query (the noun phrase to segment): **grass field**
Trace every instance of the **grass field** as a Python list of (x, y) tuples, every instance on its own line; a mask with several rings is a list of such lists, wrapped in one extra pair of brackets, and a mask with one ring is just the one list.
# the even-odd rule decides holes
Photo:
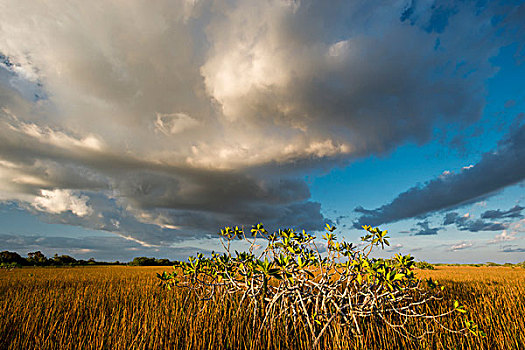
[[(229, 349), (262, 348), (274, 349), (309, 348), (312, 343), (304, 326), (277, 325), (265, 328), (260, 334), (252, 330), (254, 315), (237, 311), (238, 300), (231, 299), (220, 305), (198, 302), (181, 291), (168, 291), (159, 287), (155, 274), (167, 268), (148, 267), (106, 266), (101, 267), (51, 268), (26, 268), (0, 271), (0, 349)], [(415, 330), (430, 327), (437, 331), (422, 341), (409, 340), (395, 334), (377, 321), (367, 320), (362, 322), (363, 336), (357, 336), (336, 325), (322, 339), (320, 348), (327, 349), (525, 349), (525, 269), (505, 267), (440, 267), (435, 270), (416, 271), (419, 276), (437, 278), (448, 290), (445, 308), (449, 308), (454, 300), (467, 305), (471, 317), (487, 334), (486, 338), (468, 337), (446, 333), (433, 324), (418, 323), (410, 326)], [(452, 316), (443, 323), (458, 327), (459, 317)]]

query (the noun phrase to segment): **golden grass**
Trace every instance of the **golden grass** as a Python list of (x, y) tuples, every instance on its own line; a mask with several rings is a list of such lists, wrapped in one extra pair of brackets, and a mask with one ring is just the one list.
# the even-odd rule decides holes
[[(311, 341), (304, 325), (278, 324), (266, 327), (260, 334), (252, 329), (252, 321), (260, 321), (260, 316), (237, 311), (238, 300), (231, 298), (219, 305), (198, 302), (184, 292), (164, 290), (157, 286), (155, 273), (168, 269), (156, 267), (105, 266), (101, 267), (51, 268), (26, 268), (0, 272), (0, 349), (237, 349), (254, 348), (275, 349), (310, 348)], [(487, 334), (486, 338), (468, 337), (443, 332), (436, 325), (419, 322), (410, 326), (416, 332), (428, 327), (437, 331), (422, 341), (408, 340), (396, 334), (376, 320), (361, 321), (364, 335), (358, 336), (336, 325), (321, 341), (321, 348), (326, 349), (525, 349), (525, 269), (505, 267), (440, 267), (432, 271), (418, 271), (419, 276), (436, 278), (447, 287), (447, 299), (444, 304), (434, 305), (436, 313), (450, 307), (454, 299), (467, 306), (471, 317)], [(459, 327), (459, 317), (453, 316), (443, 320), (446, 325)]]

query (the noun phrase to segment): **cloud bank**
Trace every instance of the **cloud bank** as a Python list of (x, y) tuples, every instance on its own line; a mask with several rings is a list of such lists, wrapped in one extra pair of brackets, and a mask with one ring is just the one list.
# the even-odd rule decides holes
[[(415, 186), (397, 196), (393, 201), (378, 208), (370, 210), (359, 207), (354, 210), (362, 215), (354, 224), (359, 227), (364, 224), (376, 225), (424, 215), (465, 204), (474, 202), (506, 187), (520, 182), (525, 179), (525, 125), (518, 119), (506, 137), (502, 140), (494, 151), (483, 154), (481, 160), (474, 166), (465, 167), (458, 173), (447, 172), (421, 186)], [(465, 218), (458, 217), (458, 213), (448, 213), (445, 219), (445, 225), (455, 222), (463, 229), (467, 229), (471, 231), (488, 230), (500, 230), (504, 228), (501, 224), (487, 224), (480, 220), (472, 222)], [(493, 211), (484, 212), (482, 217), (491, 219), (502, 218), (519, 217), (522, 207), (514, 207), (507, 212)]]
[(493, 222), (485, 221), (481, 219), (472, 219), (468, 213), (464, 215), (460, 215), (456, 212), (451, 212), (446, 214), (444, 220), (443, 225), (448, 225), (455, 224), (458, 229), (462, 231), (478, 232), (481, 231), (499, 231), (504, 230), (507, 226), (506, 224), (499, 222)]
[[(324, 219), (319, 203), (313, 203), (303, 175), (318, 168), (344, 164), (356, 158), (385, 153), (407, 142), (426, 143), (434, 130), (450, 124), (462, 127), (477, 121), (484, 106), (484, 82), (496, 72), (489, 59), (497, 54), (500, 47), (523, 38), (523, 7), (469, 2), (454, 4), (438, 1), (434, 3), (353, 1), (349, 2), (303, 1), (134, 1), (118, 2), (57, 1), (50, 3), (17, 0), (0, 3), (0, 200), (14, 202), (47, 220), (115, 232), (149, 244), (159, 244), (214, 231), (225, 223), (250, 224), (258, 221), (278, 225), (297, 225), (307, 229), (319, 228)], [(485, 155), (481, 163), (463, 172), (409, 191), (388, 205), (373, 211), (360, 210), (369, 225), (398, 220), (466, 201), (523, 179), (523, 146), (523, 127), (502, 143), (499, 153)], [(466, 195), (457, 197), (457, 192), (441, 193), (439, 203), (416, 210), (404, 203), (427, 203), (426, 198), (445, 185), (466, 185)], [(485, 170), (490, 174), (479, 176), (480, 191), (468, 181)], [(510, 173), (490, 167), (497, 161), (502, 169), (519, 166)], [(497, 178), (495, 186), (487, 184)]]
[[(17, 251), (22, 255), (39, 250), (43, 252), (47, 257), (51, 257), (55, 254), (65, 254), (70, 255), (78, 259), (87, 259), (95, 257), (104, 261), (113, 261), (117, 258), (123, 261), (131, 261), (134, 257), (141, 256), (168, 258), (172, 260), (186, 260), (188, 256), (198, 253), (209, 254), (210, 250), (192, 246), (145, 246), (136, 241), (119, 236), (90, 236), (77, 238), (56, 236), (33, 236), (14, 234), (0, 234), (0, 246), (4, 249)], [(118, 252), (116, 252), (115, 247), (119, 247)]]

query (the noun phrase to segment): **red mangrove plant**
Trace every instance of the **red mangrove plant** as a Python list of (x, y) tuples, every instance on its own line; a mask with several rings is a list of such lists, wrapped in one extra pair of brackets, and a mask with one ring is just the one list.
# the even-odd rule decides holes
[[(409, 255), (396, 254), (392, 259), (375, 258), (370, 256), (374, 248), (389, 245), (387, 232), (370, 226), (362, 226), (367, 232), (361, 239), (363, 244), (357, 246), (343, 241), (338, 242), (334, 232), (336, 228), (328, 224), (320, 242), (308, 232), (284, 228), (270, 234), (260, 222), (247, 232), (241, 227), (224, 227), (219, 233), (225, 253), (212, 253), (211, 258), (199, 254), (175, 265), (172, 273), (156, 274), (166, 288), (186, 288), (201, 300), (211, 302), (219, 302), (229, 295), (241, 296), (239, 306), (245, 312), (262, 313), (260, 318), (254, 317), (254, 329), (261, 330), (265, 327), (289, 320), (305, 326), (310, 334), (315, 348), (324, 333), (337, 322), (339, 326), (350, 327), (356, 335), (361, 334), (360, 319), (373, 317), (403, 336), (421, 338), (431, 332), (432, 327), (418, 328), (419, 334), (413, 334), (413, 328), (406, 326), (418, 319), (436, 323), (447, 331), (466, 334), (484, 335), (474, 323), (465, 318), (462, 329), (451, 329), (441, 322), (444, 317), (456, 312), (466, 316), (467, 310), (456, 301), (446, 312), (434, 313), (428, 312), (430, 303), (443, 301), (443, 287), (431, 279), (422, 280), (416, 277), (413, 270), (415, 266), (414, 258)], [(230, 243), (234, 240), (246, 241), (247, 251), (232, 251)]]

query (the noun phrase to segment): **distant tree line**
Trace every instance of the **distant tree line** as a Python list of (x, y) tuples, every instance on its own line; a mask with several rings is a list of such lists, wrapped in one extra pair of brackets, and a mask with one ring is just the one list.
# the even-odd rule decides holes
[(144, 257), (137, 257), (128, 263), (122, 263), (118, 261), (110, 262), (97, 261), (93, 258), (86, 260), (78, 260), (68, 255), (60, 255), (56, 254), (50, 258), (46, 257), (41, 251), (32, 252), (28, 253), (26, 259), (15, 252), (3, 251), (0, 254), (0, 268), (11, 268), (27, 266), (74, 266), (97, 265), (119, 265), (142, 266), (170, 266), (175, 264), (175, 262), (168, 259), (160, 259)]
[[(56, 254), (52, 257), (48, 258), (40, 251), (32, 252), (28, 253), (26, 259), (15, 252), (3, 251), (0, 254), (0, 268), (13, 268), (27, 266), (76, 266), (99, 265), (118, 265), (141, 266), (173, 266), (179, 262), (166, 259), (158, 259), (150, 257), (135, 257), (131, 262), (121, 262), (117, 261), (111, 262), (97, 261), (93, 258), (86, 260), (76, 259), (68, 255), (60, 255)], [(499, 264), (491, 262), (476, 264), (431, 264), (425, 261), (415, 262), (415, 266), (420, 269), (434, 269), (434, 266), (457, 266), (464, 265), (480, 267), (483, 266), (495, 266), (518, 267), (525, 268), (525, 261), (514, 264), (511, 263)]]
[(0, 267), (9, 268), (27, 266), (69, 266), (92, 265), (118, 265), (122, 263), (118, 262), (107, 262), (97, 261), (93, 258), (86, 260), (78, 260), (68, 255), (60, 255), (56, 254), (50, 258), (46, 257), (41, 251), (32, 252), (28, 253), (26, 259), (15, 252), (3, 251), (0, 254)]
[(168, 259), (160, 259), (144, 257), (135, 257), (129, 264), (129, 265), (134, 266), (170, 266), (175, 265), (176, 261), (171, 261)]

